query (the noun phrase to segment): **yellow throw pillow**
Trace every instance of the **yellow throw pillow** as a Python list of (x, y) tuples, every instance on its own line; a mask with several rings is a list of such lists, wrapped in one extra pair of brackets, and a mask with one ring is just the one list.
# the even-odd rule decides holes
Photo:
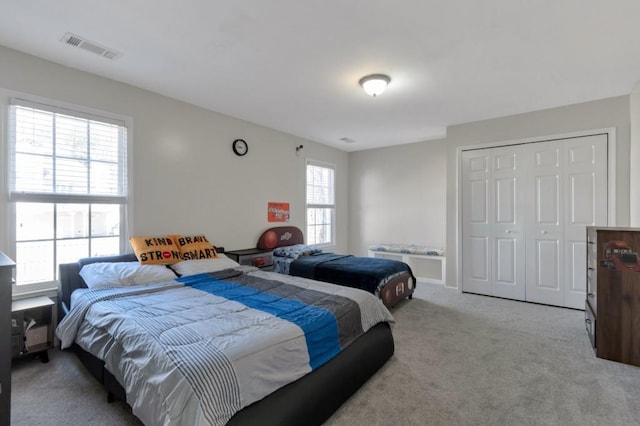
[(214, 247), (207, 239), (204, 235), (185, 236), (183, 235), (170, 235), (176, 242), (181, 255), (181, 260), (186, 260), (209, 259), (218, 257), (217, 253)]
[(131, 237), (129, 241), (138, 259), (141, 264), (171, 264), (179, 262), (181, 258), (180, 250), (173, 236), (163, 236), (159, 237)]

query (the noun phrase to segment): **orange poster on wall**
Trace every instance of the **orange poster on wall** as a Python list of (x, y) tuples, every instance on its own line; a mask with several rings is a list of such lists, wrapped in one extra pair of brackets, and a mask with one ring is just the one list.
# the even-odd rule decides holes
[(289, 222), (290, 216), (290, 207), (289, 203), (277, 202), (268, 202), (268, 213), (267, 217), (269, 222)]

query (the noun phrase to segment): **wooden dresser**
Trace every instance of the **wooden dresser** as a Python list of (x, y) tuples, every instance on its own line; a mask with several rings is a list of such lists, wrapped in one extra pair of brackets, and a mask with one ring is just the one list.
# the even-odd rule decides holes
[(640, 366), (640, 254), (640, 228), (621, 228), (587, 227), (587, 294), (585, 306), (585, 324), (597, 357), (633, 365)]

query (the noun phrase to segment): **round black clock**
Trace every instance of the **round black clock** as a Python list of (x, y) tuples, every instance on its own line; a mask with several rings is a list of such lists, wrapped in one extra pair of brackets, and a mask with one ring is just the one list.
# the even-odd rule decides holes
[(237, 139), (233, 141), (232, 147), (235, 154), (239, 156), (243, 156), (247, 154), (248, 150), (248, 145), (245, 140), (241, 139)]

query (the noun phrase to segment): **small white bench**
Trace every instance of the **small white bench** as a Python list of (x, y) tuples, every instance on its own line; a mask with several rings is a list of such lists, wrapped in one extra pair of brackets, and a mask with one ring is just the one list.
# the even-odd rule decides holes
[(368, 254), (369, 257), (382, 258), (401, 261), (409, 265), (418, 281), (444, 285), (446, 281), (446, 255), (444, 250), (431, 248), (424, 246), (404, 244), (380, 244), (369, 247)]

